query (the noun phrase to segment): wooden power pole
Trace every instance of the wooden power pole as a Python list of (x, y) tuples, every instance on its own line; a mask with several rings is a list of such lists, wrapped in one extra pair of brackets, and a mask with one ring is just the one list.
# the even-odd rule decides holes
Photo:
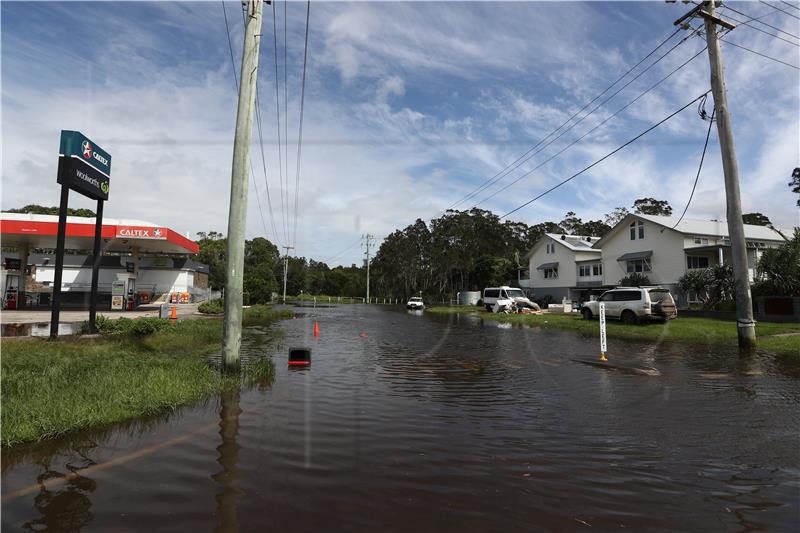
[(248, 189), (247, 178), (253, 122), (261, 33), (263, 6), (263, 0), (248, 0), (246, 4), (246, 19), (240, 81), (233, 157), (227, 243), (224, 309), (225, 313), (223, 349), (223, 366), (226, 371), (238, 371), (240, 364), (240, 354), (242, 323), (244, 254), (247, 199)]
[(362, 236), (366, 246), (366, 303), (369, 304), (370, 302), (370, 250), (371, 242), (374, 238), (374, 236), (370, 234), (365, 234), (367, 235)]
[(680, 25), (687, 17), (696, 15), (704, 19), (706, 37), (710, 66), (710, 75), (723, 167), (725, 185), (728, 229), (731, 246), (732, 264), (734, 273), (738, 342), (741, 348), (753, 348), (756, 343), (755, 323), (753, 315), (746, 245), (742, 216), (738, 167), (734, 145), (731, 119), (727, 99), (722, 59), (717, 32), (717, 25), (730, 30), (736, 26), (715, 16), (715, 0), (705, 2), (675, 22)]

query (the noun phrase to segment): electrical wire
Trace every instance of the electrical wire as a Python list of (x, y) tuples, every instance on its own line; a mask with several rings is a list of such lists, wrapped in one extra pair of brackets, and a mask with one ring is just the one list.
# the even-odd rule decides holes
[(763, 0), (759, 0), (759, 2), (770, 7), (775, 10), (783, 13), (787, 15), (796, 19), (800, 20), (800, 17), (783, 9), (776, 6), (768, 3)]
[[(239, 89), (238, 76), (236, 70), (232, 43), (230, 33), (228, 20), (224, 0), (221, 0), (230, 55), (233, 73), (234, 84), (238, 95)], [(249, 168), (253, 184), (262, 226), (265, 236), (269, 235), (265, 221), (258, 188), (252, 163), (252, 159), (249, 160)], [(274, 235), (277, 241), (277, 233), (275, 232), (274, 219), (272, 225)], [(271, 201), (269, 205), (270, 217), (272, 217)], [(269, 188), (267, 183), (267, 194), (269, 202)]]
[(656, 123), (596, 161), (550, 188), (524, 203), (504, 214), (500, 218), (505, 218), (509, 215), (514, 213), (562, 186), (610, 157), (636, 141), (651, 131), (655, 129), (697, 102), (711, 91), (709, 90), (689, 102), (663, 119)]
[[(596, 106), (589, 112), (568, 128), (546, 143), (533, 154), (527, 157), (518, 167), (532, 158), (553, 143), (562, 137), (571, 130), (616, 96), (626, 88), (656, 65), (679, 46), (688, 40), (698, 32), (696, 30), (686, 36), (651, 64), (623, 85), (612, 94)], [(606, 118), (588, 132), (555, 154), (511, 182), (473, 205), (475, 207), (502, 192), (548, 162), (552, 160), (580, 140), (618, 114), (623, 109), (620, 109), (610, 117)], [(654, 85), (627, 105), (630, 105), (640, 98), (655, 87)], [(685, 63), (666, 77), (668, 77), (685, 65)], [(665, 78), (658, 82), (656, 86), (665, 80)], [(694, 60), (693, 56), (689, 61)]]
[[(279, 88), (278, 63), (276, 18), (275, 7), (275, 2), (272, 3), (273, 27), (274, 59), (275, 81), (275, 94), (277, 127), (278, 151), (278, 167), (281, 190), (281, 204), (284, 233), (285, 242), (289, 243), (288, 234), (288, 206), (285, 200), (285, 193), (282, 155), (280, 107), (279, 94)], [(287, 120), (286, 115), (283, 120)]]
[[(749, 23), (752, 21), (741, 21), (733, 17), (729, 14), (726, 14), (726, 18), (744, 27), (758, 31), (762, 33), (780, 40), (793, 45), (793, 46), (800, 47), (798, 43), (769, 32), (758, 27), (754, 26)], [(795, 36), (787, 32), (783, 32), (789, 35)], [(800, 39), (800, 37), (795, 37), (796, 38)]]
[[(712, 126), (715, 121), (715, 115), (716, 109), (714, 108), (710, 116), (709, 125), (699, 165), (690, 196), (684, 209), (679, 219), (671, 229), (675, 229), (683, 219), (687, 212), (693, 198), (702, 168), (708, 145)], [(707, 94), (702, 97), (701, 106), (706, 102)], [(701, 115), (701, 118), (705, 119), (706, 112), (703, 108)]]
[(800, 70), (800, 67), (797, 66), (768, 55), (762, 53), (732, 42), (721, 38), (719, 40), (735, 47), (739, 48), (773, 61), (787, 66), (792, 68), (796, 70)]
[(787, 32), (782, 29), (762, 21), (760, 19), (769, 15), (771, 15), (771, 12), (755, 17), (743, 12), (736, 9), (726, 4), (722, 6), (722, 8), (733, 12), (748, 18), (748, 20), (740, 23), (750, 26), (749, 22), (756, 22), (776, 31), (797, 39), (800, 39), (800, 36)]
[(303, 70), (301, 88), (300, 109), (296, 169), (295, 192), (294, 218), (293, 239), (293, 245), (296, 245), (297, 229), (297, 224), (299, 205), (300, 170), (302, 141), (304, 114), (304, 98), (306, 78), (308, 50), (309, 23), (310, 19), (310, 0), (307, 0), (307, 7), (306, 22), (304, 51)]
[[(681, 31), (679, 27), (639, 61), (618, 78), (610, 85), (581, 108), (560, 125), (514, 161), (490, 178), (477, 188), (461, 199), (448, 207), (445, 211), (450, 210), (465, 201), (476, 196), (517, 168), (526, 161), (525, 157), (532, 152), (549, 138), (569, 123), (592, 104), (599, 99), (643, 63)], [(582, 120), (589, 116), (594, 110), (581, 119)], [(567, 131), (579, 123), (579, 121), (570, 127)]]
[(690, 58), (648, 88), (615, 112), (579, 137), (551, 156), (537, 165), (537, 166), (527, 171), (508, 184), (483, 199), (475, 205), (475, 207), (499, 194), (515, 184), (557, 157), (568, 149), (576, 144), (590, 134), (595, 131), (650, 92), (702, 54), (708, 47), (704, 47)]
[(783, 0), (780, 0), (780, 3), (784, 4), (797, 10), (800, 11), (800, 7), (797, 6)]
[[(288, 166), (289, 162), (288, 145), (289, 141), (288, 130), (288, 120), (289, 116), (288, 111), (288, 29), (288, 0), (284, 0), (284, 7), (284, 89), (284, 160), (285, 170), (284, 175), (286, 179), (287, 195), (287, 207), (288, 205), (288, 190), (289, 170)], [(288, 218), (287, 223), (288, 226)]]

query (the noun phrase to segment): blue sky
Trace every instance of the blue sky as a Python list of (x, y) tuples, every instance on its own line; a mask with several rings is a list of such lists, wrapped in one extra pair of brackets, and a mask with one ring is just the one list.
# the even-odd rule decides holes
[[(250, 180), (248, 236), (265, 235), (278, 244), (296, 244), (298, 254), (350, 264), (361, 256), (357, 245), (340, 255), (362, 232), (382, 236), (419, 218), (430, 219), (504, 168), (591, 100), (674, 31), (673, 21), (690, 8), (682, 3), (646, 2), (434, 3), (312, 2), (304, 130), (296, 240), (293, 232), (295, 165), (306, 2), (290, 2), (288, 6), (288, 170), (288, 187), (279, 176), (272, 7), (266, 6), (262, 39), (259, 94), (268, 182), (277, 237), (273, 234), (260, 153), (255, 143), (252, 154), (258, 196)], [(113, 154), (113, 178), (106, 216), (149, 220), (185, 232), (226, 230), (236, 93), (221, 2), (2, 3), (2, 208), (59, 202), (55, 173), (59, 130), (79, 129)], [(792, 168), (800, 164), (800, 82), (799, 71), (723, 43), (723, 49), (745, 210), (763, 212), (780, 226), (798, 225), (798, 211), (787, 184)], [(570, 209), (588, 220), (647, 195), (667, 200), (681, 212), (695, 176), (707, 126), (691, 107), (639, 141), (562, 188), (512, 215), (529, 223), (560, 219)], [(707, 56), (703, 53), (663, 83), (550, 162), (479, 206), (501, 215), (602, 156), (709, 89)], [(610, 116), (704, 47), (704, 38), (694, 35), (589, 117), (488, 191), (457, 207), (468, 208), (537, 165)], [(723, 183), (715, 128), (689, 218), (725, 218)], [(742, 25), (726, 39), (794, 65), (800, 65), (799, 47)], [(800, 21), (758, 2), (732, 2), (729, 6), (788, 32), (779, 35), (798, 44)], [(226, 2), (237, 71), (241, 56), (242, 26), (239, 2)], [(281, 121), (283, 130), (284, 3), (276, 4)], [(91, 207), (91, 202), (72, 194), (71, 206)], [(665, 52), (688, 34), (688, 30), (672, 38), (660, 52)], [(740, 19), (744, 16), (722, 9), (721, 14)]]

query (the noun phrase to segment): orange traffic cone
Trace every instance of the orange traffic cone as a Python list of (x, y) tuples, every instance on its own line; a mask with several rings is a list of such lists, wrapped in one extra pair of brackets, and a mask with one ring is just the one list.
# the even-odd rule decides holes
[(318, 322), (315, 322), (314, 327), (313, 333), (315, 337), (318, 337), (319, 335), (319, 327)]
[(173, 306), (172, 305), (170, 318), (173, 319), (177, 319), (177, 313), (176, 306)]

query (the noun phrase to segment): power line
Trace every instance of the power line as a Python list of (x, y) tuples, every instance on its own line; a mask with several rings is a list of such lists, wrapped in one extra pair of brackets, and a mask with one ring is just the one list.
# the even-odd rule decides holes
[(599, 128), (636, 102), (669, 78), (703, 53), (706, 49), (706, 46), (698, 52), (647, 89), (615, 112), (566, 146), (533, 168), (522, 174), (514, 180), (477, 203), (476, 206), (492, 198), (515, 184), (532, 173), (557, 157), (571, 147)]
[(296, 169), (295, 194), (293, 242), (296, 246), (298, 210), (299, 206), (300, 165), (301, 161), (302, 138), (304, 114), (304, 98), (306, 78), (309, 28), (310, 14), (310, 0), (307, 0), (307, 8), (304, 53), (303, 70), (301, 86), (301, 92), (298, 139)]
[[(753, 27), (749, 22), (757, 22), (780, 33), (784, 34), (797, 39), (800, 39), (800, 36), (787, 32), (780, 28), (764, 22), (760, 19), (771, 14), (771, 12), (755, 17), (743, 12), (736, 9), (726, 4), (723, 8), (748, 18), (748, 20), (739, 23)], [(726, 16), (730, 16), (728, 13)]]
[[(472, 198), (498, 181), (525, 162), (524, 158), (533, 151), (550, 137), (556, 133), (611, 89), (618, 83), (650, 57), (677, 34), (681, 29), (677, 29), (659, 44), (643, 58), (599, 94), (587, 103), (564, 122), (542, 139), (535, 145), (519, 157), (466, 196), (446, 209), (449, 210), (463, 202)], [(582, 120), (589, 116), (591, 112), (585, 116)], [(578, 123), (571, 125), (570, 129), (576, 125)]]
[(800, 20), (800, 17), (783, 9), (776, 6), (768, 3), (763, 0), (759, 0), (759, 2), (787, 15), (796, 19)]
[[(679, 46), (693, 36), (697, 32), (692, 32), (676, 44), (669, 50), (657, 59), (651, 64), (623, 85), (616, 91), (596, 106), (588, 113), (582, 117), (568, 128), (552, 139), (545, 144), (534, 153), (524, 159), (517, 167), (517, 168), (529, 160), (559, 139), (579, 124), (612, 99), (667, 56)], [(475, 204), (474, 207), (497, 195), (519, 181), (523, 178), (553, 159), (565, 151), (574, 144), (618, 114), (622, 109), (610, 116), (575, 141), (546, 160), (513, 181)], [(633, 103), (656, 86), (653, 86), (640, 96), (629, 103), (628, 106)], [(666, 77), (668, 77), (681, 68), (687, 63), (684, 63)], [(663, 78), (656, 85), (660, 84), (667, 78)], [(694, 60), (693, 56), (689, 61)], [(695, 57), (701, 53), (701, 50)]]
[[(777, 35), (750, 24), (751, 21), (742, 21), (738, 20), (734, 17), (730, 16), (730, 14), (726, 14), (726, 18), (740, 25), (760, 32), (764, 34), (768, 35), (797, 47), (800, 47), (800, 44)], [(789, 35), (788, 32), (783, 32)], [(795, 37), (799, 39), (800, 37)]]
[[(284, 0), (284, 5), (284, 159), (287, 194), (287, 207), (288, 205), (288, 189), (289, 171), (288, 164), (289, 160), (288, 149), (288, 143), (289, 139), (288, 132), (288, 120), (289, 116), (288, 111), (288, 29), (288, 0)], [(287, 219), (287, 227), (288, 225), (288, 217)]]
[(721, 38), (718, 39), (725, 43), (752, 53), (773, 61), (787, 66), (792, 68), (796, 70), (800, 70), (800, 67), (786, 62), (776, 58), (762, 53), (732, 42)]
[[(282, 154), (279, 92), (279, 82), (277, 52), (277, 37), (276, 20), (275, 5), (274, 1), (272, 5), (273, 23), (274, 58), (275, 78), (275, 90), (276, 106), (277, 128), (278, 150), (278, 163), (279, 177), (281, 189), (281, 198), (282, 214), (285, 242), (289, 243), (288, 236), (288, 222), (287, 203), (284, 199), (285, 192), (284, 185)], [(288, 120), (285, 115), (284, 120)]]
[(800, 11), (800, 7), (794, 5), (788, 2), (786, 2), (782, 0), (780, 0), (780, 4), (781, 3)]
[(711, 92), (709, 90), (686, 104), (682, 107), (623, 144), (617, 148), (578, 172), (563, 180), (549, 189), (541, 193), (530, 200), (502, 215), (501, 219), (523, 208), (553, 191), (602, 162), (666, 122), (692, 105)]
[(680, 217), (673, 227), (673, 229), (677, 227), (684, 217), (691, 203), (699, 178), (703, 166), (704, 158), (706, 153), (711, 131), (712, 126), (715, 120), (716, 109), (713, 109), (709, 122), (709, 125), (699, 165), (690, 196), (684, 209)]

